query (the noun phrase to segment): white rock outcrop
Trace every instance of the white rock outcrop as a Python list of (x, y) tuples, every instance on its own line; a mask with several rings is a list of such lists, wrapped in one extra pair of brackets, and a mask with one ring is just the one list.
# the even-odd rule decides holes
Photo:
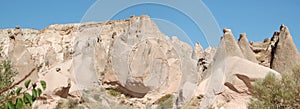
[(246, 36), (246, 33), (242, 33), (244, 34), (240, 34), (240, 36), (238, 40), (238, 44), (245, 58), (249, 60), (250, 61), (255, 62), (253, 63), (258, 63), (257, 58), (256, 60), (255, 54), (251, 48), (250, 47), (249, 41), (248, 40)]
[[(232, 35), (231, 31), (226, 31), (223, 36), (218, 48), (214, 56), (213, 61), (205, 72), (204, 71), (205, 75), (197, 90), (199, 92), (195, 95), (204, 95), (204, 99), (200, 102), (200, 108), (206, 109), (210, 106), (216, 107), (220, 104), (224, 104), (220, 108), (225, 107), (227, 108), (247, 108), (247, 104), (251, 95), (246, 93), (251, 93), (251, 85), (252, 80), (263, 78), (270, 72), (274, 74), (279, 77), (282, 77), (279, 73), (271, 69), (252, 62), (244, 58), (242, 53), (235, 40), (233, 35)], [(221, 96), (235, 95), (234, 98), (225, 98)], [(237, 101), (232, 99), (238, 99), (242, 97), (244, 97), (242, 101)], [(236, 107), (236, 104), (240, 105)], [(234, 101), (235, 103), (230, 103)]]
[(278, 39), (278, 42), (276, 42), (273, 54), (273, 59), (270, 64), (271, 64), (271, 68), (281, 73), (291, 73), (294, 68), (298, 66), (300, 66), (300, 58), (298, 50), (293, 40), (288, 28), (286, 26), (282, 25), (281, 24), (280, 31)]
[(273, 73), (279, 78), (281, 77), (280, 73), (289, 71), (300, 62), (300, 56), (289, 32), (286, 26), (282, 26), (280, 33), (276, 31), (271, 39), (267, 39), (263, 42), (249, 42), (245, 34), (242, 34), (237, 42), (230, 29), (225, 29), (218, 48), (209, 47), (205, 49), (197, 42), (193, 48), (188, 44), (179, 40), (177, 37), (169, 37), (160, 32), (158, 28), (149, 16), (143, 15), (139, 17), (132, 16), (129, 19), (112, 21), (68, 24), (58, 24), (52, 25), (42, 30), (24, 29), (17, 27), (14, 29), (6, 29), (0, 30), (0, 60), (10, 59), (14, 68), (20, 72), (15, 79), (17, 81), (21, 79), (34, 68), (37, 68), (29, 78), (35, 81), (44, 80), (47, 82), (47, 88), (45, 92), (46, 104), (40, 101), (33, 105), (39, 108), (54, 107), (60, 100), (77, 99), (84, 99), (83, 107), (98, 108), (144, 108), (149, 107), (154, 108), (163, 107), (160, 98), (169, 102), (167, 107), (180, 108), (191, 107), (204, 109), (212, 106), (218, 108), (239, 109), (246, 108), (252, 93), (252, 84), (255, 80), (264, 78), (269, 73)]
[[(54, 92), (58, 95), (66, 98), (66, 94), (82, 90), (87, 90), (97, 88), (114, 88), (114, 86), (123, 93), (135, 97), (142, 98), (149, 97), (154, 101), (166, 94), (171, 94), (176, 93), (180, 90), (184, 91), (185, 102), (188, 102), (192, 95), (188, 89), (182, 90), (183, 86), (195, 86), (198, 84), (200, 75), (197, 71), (197, 60), (192, 59), (193, 50), (191, 46), (175, 37), (171, 38), (161, 33), (155, 23), (151, 20), (149, 16), (144, 15), (139, 17), (132, 17), (128, 20), (110, 21), (99, 23), (88, 23), (76, 24), (52, 25), (40, 31), (20, 28), (16, 29), (8, 29), (0, 31), (1, 43), (2, 44), (0, 53), (3, 58), (16, 59), (12, 61), (18, 70), (22, 72), (19, 78), (21, 78), (33, 68), (38, 66), (39, 68), (33, 75), (36, 80), (44, 80), (49, 84), (46, 93), (51, 94)], [(64, 88), (68, 83), (72, 84), (66, 92), (61, 93), (62, 90), (57, 89)]]

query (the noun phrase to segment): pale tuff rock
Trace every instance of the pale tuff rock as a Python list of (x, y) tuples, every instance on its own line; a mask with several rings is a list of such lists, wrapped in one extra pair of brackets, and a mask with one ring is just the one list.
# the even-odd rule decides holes
[[(35, 65), (33, 60), (31, 60), (32, 56), (31, 55), (26, 48), (24, 42), (22, 38), (23, 36), (22, 28), (21, 30), (20, 27), (17, 26), (14, 30), (13, 37), (15, 38), (11, 39), (11, 38), (6, 40), (10, 40), (8, 50), (7, 57), (3, 57), (3, 58), (7, 58), (11, 60), (12, 64), (19, 73), (15, 78), (16, 81), (18, 81), (20, 80), (31, 71), (34, 69)], [(38, 78), (36, 73), (34, 73), (28, 78), (31, 79), (34, 81), (38, 80), (36, 79)]]
[(251, 48), (255, 54), (256, 59), (257, 59), (259, 64), (270, 68), (270, 64), (272, 59), (272, 52), (274, 51), (275, 45), (278, 40), (279, 34), (279, 32), (274, 32), (273, 36), (272, 36), (271, 40), (267, 38), (262, 42), (251, 42), (250, 45)]
[(298, 50), (295, 45), (291, 35), (290, 34), (289, 30), (286, 26), (282, 25), (281, 24), (280, 29), (279, 38), (277, 44), (275, 44), (275, 47), (273, 53), (273, 59), (271, 62), (271, 68), (281, 73), (288, 73), (292, 72), (292, 69), (300, 65), (300, 58)]
[[(258, 79), (263, 78), (270, 72), (274, 73), (275, 75), (280, 76), (280, 74), (275, 71), (244, 59), (242, 59), (238, 57), (230, 57), (225, 60), (226, 67), (224, 68), (225, 65), (220, 65), (217, 70), (214, 70), (213, 74), (211, 74), (209, 78), (205, 79), (201, 84), (205, 85), (204, 89), (198, 89), (201, 90), (206, 90), (202, 93), (199, 93), (205, 95), (203, 100), (200, 105), (203, 108), (207, 108), (205, 107), (214, 104), (215, 107), (219, 104), (226, 103), (224, 107), (238, 108), (240, 107), (235, 107), (231, 105), (241, 104), (239, 106), (243, 108), (246, 108), (249, 101), (250, 95), (247, 94), (252, 90), (246, 85), (250, 82), (245, 82), (241, 79), (236, 76), (237, 75), (246, 75), (248, 78), (253, 79)], [(233, 98), (222, 98), (223, 95), (235, 95), (235, 97)], [(242, 101), (236, 99), (240, 99), (241, 97), (245, 97), (248, 99), (242, 99)], [(226, 69), (223, 72), (222, 69)], [(227, 102), (228, 99), (231, 102)], [(260, 69), (261, 70), (256, 70), (256, 69)], [(222, 103), (219, 102), (221, 101)]]
[[(89, 89), (95, 87), (102, 87), (101, 84), (116, 84), (121, 92), (136, 97), (152, 96), (152, 102), (165, 94), (171, 93), (175, 93), (182, 88), (183, 84), (188, 83), (196, 85), (198, 81), (198, 73), (196, 70), (196, 61), (191, 58), (193, 50), (189, 45), (180, 41), (175, 37), (171, 39), (161, 33), (148, 16), (134, 17), (128, 20), (110, 21), (103, 23), (84, 23), (80, 25), (76, 24), (58, 25), (52, 25), (40, 31), (33, 37), (28, 38), (33, 43), (27, 48), (32, 55), (35, 65), (40, 66), (39, 73), (40, 78), (54, 84), (49, 86), (48, 93), (59, 87), (64, 87), (68, 78), (75, 84), (70, 87), (71, 92), (76, 90)], [(190, 97), (185, 97), (185, 102), (189, 101)], [(54, 77), (60, 80), (56, 82)], [(183, 76), (183, 71), (187, 74)], [(61, 67), (57, 67), (58, 63)], [(60, 68), (59, 72), (56, 68)]]
[[(197, 62), (197, 61), (191, 58), (192, 54), (192, 50), (191, 46), (190, 46), (186, 43), (179, 41), (177, 37), (172, 37), (172, 44), (174, 48), (174, 49), (179, 56), (179, 59), (176, 60), (180, 60), (182, 64), (181, 65), (181, 72), (182, 72), (180, 81), (179, 90), (180, 90), (186, 91), (186, 89), (183, 90), (183, 85), (187, 82), (189, 82), (191, 84), (198, 84), (200, 78), (200, 74), (198, 74), (202, 72), (200, 72), (198, 73), (196, 68)], [(184, 103), (186, 103), (186, 101), (190, 101), (191, 98), (189, 97), (184, 97), (185, 99)], [(193, 89), (187, 89), (190, 90), (195, 90)], [(176, 79), (174, 80), (178, 80), (180, 79)]]
[(240, 34), (239, 41), (238, 39), (238, 44), (245, 58), (249, 60), (250, 61), (255, 62), (253, 63), (258, 63), (258, 61), (256, 59), (255, 55), (253, 51), (250, 47), (248, 40), (246, 36), (246, 33), (242, 33), (244, 34)]
[[(199, 86), (203, 86), (197, 89), (200, 93), (204, 95), (204, 99), (200, 102), (200, 108), (206, 108), (212, 104), (216, 106), (222, 101), (223, 103), (227, 99), (218, 99), (224, 94), (230, 94), (226, 91), (232, 91), (239, 94), (249, 93), (247, 85), (249, 82), (243, 83), (245, 82), (235, 75), (243, 75), (249, 78), (254, 79), (264, 78), (269, 72), (273, 73), (279, 77), (280, 77), (280, 74), (273, 70), (259, 65), (250, 61), (243, 59), (243, 56), (239, 50), (233, 38), (232, 34), (225, 33), (222, 39), (214, 57), (214, 61), (209, 65), (208, 70), (205, 71), (205, 77)], [(247, 107), (248, 98), (239, 104), (243, 104), (242, 109)], [(231, 107), (230, 102), (223, 105), (226, 107), (237, 108), (239, 107)], [(236, 99), (240, 97), (235, 98), (229, 98), (232, 99)], [(231, 50), (227, 49), (231, 47)], [(244, 94), (239, 96), (245, 96)], [(231, 102), (235, 102), (234, 100)], [(230, 43), (231, 40), (231, 45)], [(251, 95), (246, 95), (249, 96)], [(232, 103), (235, 104), (237, 103)]]
[(56, 64), (58, 61), (56, 54), (53, 48), (51, 47), (49, 47), (45, 56), (45, 58), (46, 66), (50, 67)]
[[(281, 76), (276, 71), (289, 69), (295, 65), (298, 53), (286, 27), (281, 25), (281, 32), (275, 32), (273, 37), (262, 42), (251, 42), (249, 43), (244, 33), (237, 43), (230, 29), (224, 29), (224, 34), (218, 48), (209, 47), (204, 50), (200, 43), (196, 43), (194, 49), (189, 45), (181, 41), (176, 37), (170, 38), (159, 31), (155, 23), (151, 20), (149, 16), (144, 15), (139, 17), (133, 16), (126, 20), (110, 21), (96, 23), (96, 22), (77, 24), (51, 25), (43, 30), (21, 29), (20, 28), (0, 30), (0, 52), (2, 60), (7, 58), (12, 60), (13, 64), (20, 72), (17, 78), (23, 77), (28, 71), (35, 67), (39, 67), (32, 76), (33, 80), (45, 80), (47, 83), (47, 88), (45, 92), (47, 104), (37, 101), (36, 106), (39, 108), (55, 107), (59, 100), (75, 99), (69, 95), (75, 95), (76, 100), (82, 98), (85, 102), (86, 107), (95, 108), (146, 108), (147, 105), (153, 108), (159, 107), (155, 102), (160, 98), (168, 94), (174, 95), (172, 107), (183, 107), (193, 102), (193, 98), (202, 97), (195, 103), (202, 108), (206, 108), (212, 105), (219, 108), (246, 108), (251, 96), (252, 84), (254, 80), (263, 78), (270, 72), (279, 77)], [(113, 89), (122, 93), (115, 97), (110, 95), (107, 89)], [(270, 63), (275, 70), (270, 69)], [(130, 99), (124, 96), (130, 96)]]
[(67, 86), (68, 83), (72, 84), (72, 86), (70, 88), (70, 92), (72, 92), (78, 90), (78, 86), (74, 84), (77, 84), (74, 76), (74, 72), (70, 72), (72, 66), (72, 62), (73, 61), (69, 60), (68, 61), (61, 63), (55, 65), (50, 68), (44, 68), (48, 70), (42, 71), (40, 71), (38, 75), (39, 75), (39, 80), (43, 80), (47, 82), (45, 83), (50, 83), (52, 84), (47, 84), (46, 93), (51, 94), (52, 94), (53, 91), (58, 88)]
[(204, 52), (203, 47), (199, 44), (201, 43), (197, 42), (194, 47), (194, 48), (192, 56), (193, 59), (197, 60), (204, 57)]
[[(113, 70), (117, 78), (117, 82), (121, 85), (128, 90), (138, 93), (142, 93), (146, 94), (150, 91), (159, 90), (167, 90), (162, 88), (167, 88), (170, 86), (163, 86), (168, 85), (177, 84), (175, 83), (167, 84), (171, 81), (166, 78), (173, 79), (179, 78), (177, 77), (168, 77), (171, 76), (180, 76), (181, 72), (178, 71), (172, 72), (171, 68), (175, 67), (176, 68), (180, 66), (178, 62), (178, 57), (174, 49), (161, 33), (158, 33), (158, 27), (150, 25), (155, 25), (148, 17), (144, 17), (137, 19), (135, 17), (131, 19), (136, 19), (130, 22), (128, 28), (127, 26), (129, 32), (121, 33), (120, 34), (116, 33), (115, 39), (112, 46), (112, 50), (110, 51), (112, 60), (111, 61)], [(174, 75), (170, 75), (170, 73), (174, 73)], [(177, 90), (175, 87), (173, 91)], [(149, 28), (143, 27), (148, 26)]]
[(223, 41), (225, 45), (223, 45), (227, 47), (223, 49), (225, 50), (225, 57), (236, 56), (243, 58), (244, 58), (243, 54), (236, 41), (235, 38), (232, 33), (230, 29), (226, 29), (225, 27), (224, 31), (224, 35), (222, 37), (222, 41)]
[(188, 81), (192, 83), (197, 83), (198, 78), (199, 80), (199, 75), (196, 70), (197, 61), (193, 60), (191, 57), (192, 53), (192, 49), (191, 46), (186, 43), (182, 42), (176, 37), (172, 37), (172, 45), (174, 48), (174, 49), (179, 56), (179, 58), (178, 60), (185, 64), (181, 64), (182, 73), (183, 72), (185, 73), (181, 79), (181, 83), (179, 84), (183, 85), (186, 81)]
[(264, 42), (254, 42), (250, 43), (251, 47), (255, 53), (256, 57), (260, 64), (264, 66), (269, 67), (281, 73), (287, 73), (291, 72), (293, 68), (294, 68), (300, 65), (299, 53), (295, 45), (291, 35), (287, 27), (281, 24), (280, 28), (280, 32), (275, 31), (271, 39), (265, 39)]
[(179, 96), (177, 100), (177, 105), (179, 105), (178, 109), (179, 107), (183, 105), (190, 101), (192, 98), (193, 96), (194, 98), (194, 94), (196, 90), (197, 85), (189, 82), (186, 82), (183, 86), (181, 90), (179, 92)]
[(205, 49), (204, 53), (204, 57), (207, 61), (207, 63), (211, 63), (213, 60), (214, 54), (215, 56), (216, 48), (210, 47), (209, 47)]
[(77, 85), (81, 90), (86, 89), (92, 88), (97, 82), (98, 81), (97, 76), (95, 65), (95, 40), (88, 38), (82, 40), (78, 40), (74, 46), (75, 47), (74, 49), (75, 51), (73, 59), (73, 69), (77, 84)]

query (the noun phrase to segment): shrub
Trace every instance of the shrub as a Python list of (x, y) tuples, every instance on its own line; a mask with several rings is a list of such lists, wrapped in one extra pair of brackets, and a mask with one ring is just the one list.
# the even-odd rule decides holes
[(251, 109), (259, 109), (266, 108), (271, 109), (288, 108), (299, 109), (300, 107), (300, 69), (298, 68), (293, 70), (293, 73), (289, 74), (283, 74), (281, 79), (276, 78), (274, 74), (270, 74), (265, 77), (265, 79), (259, 80), (255, 83), (253, 89), (254, 89), (253, 96), (249, 104), (248, 108)]
[(173, 108), (174, 96), (172, 94), (168, 94), (164, 96), (157, 100), (155, 103), (158, 104), (158, 107), (156, 108), (161, 109), (169, 109)]
[(66, 99), (62, 99), (58, 101), (58, 103), (54, 109), (82, 109), (83, 108), (82, 105), (81, 105), (79, 100), (77, 99), (72, 99), (68, 98)]
[[(13, 70), (11, 66), (10, 61), (6, 60), (4, 60), (0, 65), (0, 90), (2, 90), (12, 85), (14, 81), (13, 77), (17, 74), (17, 72)], [(0, 101), (2, 101), (7, 98), (11, 95), (15, 94), (14, 93), (13, 91), (5, 91), (7, 92), (3, 92), (0, 97)], [(0, 104), (0, 108), (2, 105), (3, 104)]]
[[(19, 81), (14, 83), (13, 77), (17, 74), (17, 73), (18, 72), (12, 69), (10, 61), (5, 60), (5, 61), (2, 62), (0, 66), (0, 92), (0, 108), (3, 109), (14, 109), (29, 108), (37, 98), (41, 96), (42, 92), (42, 89), (44, 90), (46, 89), (46, 82), (44, 81), (40, 81), (41, 88), (37, 88), (37, 83), (31, 81), (30, 79), (26, 80), (27, 76), (28, 77), (33, 73), (35, 69), (33, 69), (23, 78)], [(17, 87), (22, 81), (27, 80), (24, 83), (24, 91), (23, 89), (22, 91), (23, 87)], [(31, 94), (28, 93), (30, 90)]]
[(117, 96), (121, 96), (122, 93), (121, 92), (116, 90), (117, 89), (110, 89), (108, 90), (110, 95), (117, 97)]

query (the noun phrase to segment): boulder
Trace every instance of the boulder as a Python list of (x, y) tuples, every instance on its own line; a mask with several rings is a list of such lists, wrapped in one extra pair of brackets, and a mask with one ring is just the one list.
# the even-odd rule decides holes
[(210, 46), (206, 48), (204, 52), (204, 57), (207, 61), (208, 64), (212, 62), (213, 60), (214, 54), (215, 56), (216, 48), (214, 48)]
[(62, 98), (67, 98), (69, 94), (69, 91), (71, 87), (71, 83), (67, 83), (69, 84), (65, 87), (61, 87), (54, 90), (53, 94)]

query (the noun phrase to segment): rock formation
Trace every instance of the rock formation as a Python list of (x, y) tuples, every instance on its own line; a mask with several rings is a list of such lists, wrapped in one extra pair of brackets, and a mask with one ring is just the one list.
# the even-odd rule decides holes
[(244, 58), (243, 54), (236, 41), (235, 38), (232, 33), (230, 29), (225, 28), (224, 31), (223, 29), (224, 34), (222, 38), (224, 46), (226, 46), (226, 48), (224, 48), (224, 50), (225, 54), (224, 52), (225, 57), (236, 56), (243, 58)]
[(253, 63), (258, 63), (254, 53), (252, 49), (251, 50), (250, 45), (246, 36), (246, 33), (242, 33), (244, 34), (240, 34), (240, 36), (238, 40), (238, 44), (245, 58), (249, 60), (250, 61), (255, 62)]
[[(199, 74), (197, 71), (197, 60), (192, 59), (192, 48), (187, 44), (179, 40), (176, 37), (170, 38), (161, 33), (155, 23), (146, 15), (139, 17), (132, 17), (128, 20), (111, 21), (100, 23), (67, 24), (65, 25), (52, 25), (40, 31), (20, 29), (15, 29), (19, 31), (27, 31), (23, 34), (15, 33), (13, 37), (10, 35), (4, 35), (4, 40), (1, 42), (11, 42), (12, 44), (2, 50), (1, 53), (11, 59), (23, 59), (19, 56), (24, 56), (31, 64), (25, 63), (30, 67), (39, 66), (38, 72), (34, 74), (39, 76), (39, 79), (44, 80), (49, 84), (47, 91), (50, 95), (54, 90), (57, 95), (65, 98), (66, 93), (61, 93), (61, 90), (57, 91), (57, 88), (65, 87), (69, 79), (73, 85), (67, 88), (70, 93), (79, 90), (88, 90), (96, 87), (101, 88), (113, 88), (112, 85), (117, 85), (117, 89), (123, 93), (132, 97), (145, 98), (149, 97), (154, 101), (166, 94), (172, 94), (182, 90), (184, 94), (185, 102), (188, 102), (192, 95), (188, 89), (181, 90), (183, 87), (191, 86), (195, 86), (198, 84)], [(26, 60), (16, 60), (12, 62), (26, 62)], [(18, 70), (23, 71), (27, 70), (23, 68)], [(8, 48), (8, 52), (4, 51)], [(29, 43), (22, 43), (26, 41)]]
[[(259, 65), (248, 60), (243, 57), (242, 53), (237, 45), (231, 32), (226, 29), (226, 30), (217, 50), (214, 56), (214, 60), (210, 65), (208, 69), (203, 73), (207, 74), (198, 87), (198, 91), (197, 95), (201, 94), (204, 95), (204, 99), (200, 102), (200, 108), (206, 108), (213, 104), (215, 105), (225, 103), (223, 107), (228, 108), (246, 108), (249, 99), (244, 99), (238, 103), (235, 100), (227, 102), (226, 99), (240, 99), (242, 95), (244, 97), (250, 98), (249, 91), (249, 81), (247, 82), (236, 75), (242, 75), (247, 78), (254, 79), (264, 78), (269, 72), (274, 74), (280, 77), (280, 74), (273, 70), (269, 68)], [(223, 98), (223, 95), (232, 95), (233, 92), (236, 96), (233, 98)], [(238, 104), (239, 106), (233, 105), (231, 104)], [(229, 103), (234, 102), (236, 103)]]
[(204, 56), (204, 51), (202, 46), (201, 46), (199, 42), (197, 42), (194, 47), (193, 53), (192, 56), (193, 59), (197, 60), (201, 58), (204, 58), (205, 54)]
[(71, 84), (70, 83), (65, 87), (61, 87), (54, 90), (54, 95), (56, 95), (62, 98), (67, 98), (69, 94), (69, 89), (70, 91)]
[(298, 50), (295, 45), (291, 35), (290, 34), (289, 30), (286, 26), (282, 25), (281, 24), (280, 30), (278, 42), (276, 42), (275, 47), (273, 53), (273, 59), (270, 64), (271, 64), (271, 68), (281, 73), (287, 73), (292, 72), (292, 69), (300, 65), (300, 58)]
[[(3, 49), (6, 50), (1, 53), (4, 54), (5, 57), (1, 57), (4, 58), (8, 58), (12, 63), (12, 65), (19, 73), (15, 78), (16, 81), (20, 80), (26, 76), (29, 72), (33, 70), (35, 66), (30, 53), (26, 48), (23, 39), (22, 39), (24, 34), (22, 30), (18, 25), (14, 30), (13, 28), (13, 33), (9, 33), (9, 37), (6, 38), (7, 41), (9, 41), (8, 47)], [(28, 79), (33, 79), (31, 80), (35, 81), (39, 78), (38, 77), (36, 72), (31, 74)]]
[(273, 36), (271, 40), (267, 38), (262, 42), (250, 42), (250, 46), (253, 51), (255, 54), (256, 59), (257, 59), (259, 64), (267, 67), (270, 67), (270, 64), (272, 60), (272, 53), (274, 50), (275, 45), (278, 40), (278, 36), (279, 34), (278, 32), (274, 32)]
[(292, 70), (300, 65), (299, 53), (298, 51), (287, 27), (281, 24), (280, 28), (280, 32), (275, 31), (271, 39), (266, 39), (262, 42), (251, 42), (250, 44), (251, 50), (252, 48), (254, 52), (257, 59), (261, 65), (272, 68), (280, 73), (287, 73), (292, 72)]
[[(288, 72), (300, 62), (300, 56), (289, 32), (286, 26), (281, 26), (280, 32), (275, 32), (271, 39), (267, 39), (263, 42), (249, 42), (245, 34), (241, 34), (238, 43), (235, 39), (230, 29), (225, 29), (218, 48), (209, 47), (204, 50), (200, 43), (196, 43), (194, 49), (188, 44), (179, 40), (177, 37), (169, 37), (160, 32), (155, 23), (151, 20), (149, 16), (143, 15), (139, 17), (132, 16), (126, 20), (118, 20), (114, 21), (67, 24), (58, 24), (52, 25), (42, 30), (25, 29), (18, 27), (14, 29), (8, 29), (0, 30), (0, 52), (1, 60), (8, 59), (12, 61), (14, 67), (20, 72), (16, 79), (20, 79), (34, 68), (38, 69), (29, 77), (34, 80), (45, 80), (48, 85), (44, 95), (47, 103), (38, 101), (33, 105), (39, 108), (56, 107), (52, 105), (58, 105), (58, 101), (72, 99), (84, 99), (83, 107), (98, 108), (145, 108), (149, 106), (152, 108), (159, 108), (162, 104), (158, 102), (160, 98), (171, 99), (168, 106), (182, 108), (188, 107), (195, 108), (205, 108), (212, 106), (219, 108), (246, 108), (252, 93), (252, 84), (255, 80), (264, 78), (269, 72), (275, 74), (279, 78), (281, 77), (280, 73)], [(163, 98), (167, 95), (171, 95), (171, 98)]]

